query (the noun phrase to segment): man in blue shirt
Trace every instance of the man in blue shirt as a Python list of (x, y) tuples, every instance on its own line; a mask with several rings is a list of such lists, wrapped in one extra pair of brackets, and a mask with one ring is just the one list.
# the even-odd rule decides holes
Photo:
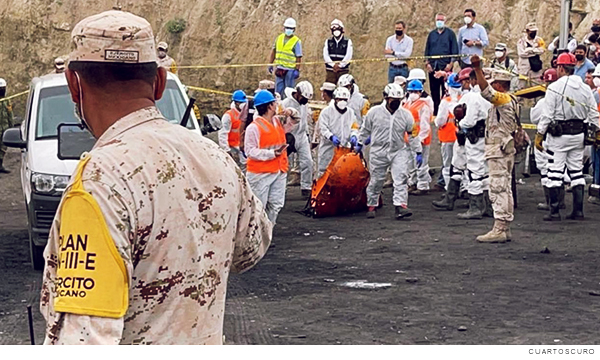
[[(453, 55), (458, 54), (458, 46), (455, 33), (449, 28), (445, 27), (446, 17), (443, 13), (437, 13), (435, 20), (436, 28), (428, 34), (424, 56), (447, 55)], [(440, 76), (436, 77), (435, 74), (440, 71), (451, 72), (455, 59), (451, 58), (444, 58), (440, 59), (430, 59), (426, 60), (426, 68), (428, 72), (431, 94), (434, 104), (434, 114), (437, 114), (441, 98), (444, 94), (444, 89), (445, 78)]]
[[(481, 57), (483, 54), (483, 48), (489, 46), (489, 41), (487, 33), (484, 27), (475, 22), (476, 12), (472, 9), (466, 9), (464, 12), (464, 21), (466, 25), (459, 29), (458, 40), (459, 47), (461, 47), (460, 54), (465, 55), (472, 55), (476, 54)], [(461, 68), (471, 67), (471, 62), (470, 57), (463, 57), (460, 61)]]
[[(397, 21), (395, 25), (395, 35), (388, 37), (384, 51), (385, 57), (402, 59), (400, 58), (406, 58), (411, 56), (413, 48), (413, 39), (406, 34), (406, 24), (402, 21)], [(409, 73), (409, 69), (405, 60), (396, 60), (391, 62), (390, 62), (388, 74), (388, 83), (393, 83), (396, 76), (401, 76), (408, 77)]]
[(587, 46), (583, 44), (581, 44), (576, 47), (574, 54), (576, 58), (577, 62), (575, 66), (575, 74), (581, 77), (582, 81), (585, 81), (585, 77), (588, 70), (592, 70), (596, 68), (592, 61), (586, 58)]

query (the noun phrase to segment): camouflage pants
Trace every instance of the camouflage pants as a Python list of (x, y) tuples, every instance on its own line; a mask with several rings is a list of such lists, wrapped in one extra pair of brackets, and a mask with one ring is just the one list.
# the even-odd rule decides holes
[(489, 175), (489, 196), (494, 212), (494, 219), (511, 222), (514, 218), (514, 207), (511, 183), (512, 170), (514, 165), (514, 155), (510, 154), (499, 158), (488, 159)]
[(4, 127), (0, 126), (0, 164), (1, 164), (6, 153), (7, 149), (7, 148), (2, 141), (2, 138), (5, 130), (9, 128), (10, 127)]

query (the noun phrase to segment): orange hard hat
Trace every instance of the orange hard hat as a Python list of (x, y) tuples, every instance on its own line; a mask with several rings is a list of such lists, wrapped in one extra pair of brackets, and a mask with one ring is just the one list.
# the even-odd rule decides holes
[(546, 82), (550, 83), (555, 81), (558, 80), (558, 75), (556, 69), (550, 68), (545, 71), (543, 75), (543, 81)]
[(567, 65), (574, 66), (577, 62), (576, 58), (573, 54), (569, 53), (563, 53), (558, 56), (556, 64), (559, 65)]
[(461, 81), (468, 80), (473, 69), (471, 68), (464, 68), (466, 69), (462, 69), (458, 74), (458, 78), (457, 81)]

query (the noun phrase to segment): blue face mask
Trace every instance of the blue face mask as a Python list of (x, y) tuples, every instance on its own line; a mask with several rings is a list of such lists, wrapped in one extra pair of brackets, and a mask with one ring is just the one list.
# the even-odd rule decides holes
[(294, 30), (292, 29), (285, 29), (285, 35), (288, 36), (292, 36), (294, 34)]
[(437, 20), (436, 23), (436, 27), (439, 29), (444, 28), (445, 24), (445, 22), (440, 20)]

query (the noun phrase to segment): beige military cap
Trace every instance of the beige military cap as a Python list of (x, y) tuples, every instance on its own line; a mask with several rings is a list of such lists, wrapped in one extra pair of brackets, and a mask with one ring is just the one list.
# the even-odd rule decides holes
[(57, 57), (54, 61), (55, 68), (59, 70), (64, 70), (65, 68), (65, 61), (63, 58), (59, 57)]
[(532, 22), (527, 24), (525, 30), (528, 31), (537, 31), (539, 30), (535, 22)]
[(269, 80), (263, 80), (259, 82), (259, 87), (257, 87), (261, 90), (270, 90), (275, 89), (275, 84), (273, 81)]
[(145, 19), (127, 12), (115, 10), (110, 10), (84, 19), (75, 26), (72, 32), (72, 51), (69, 57), (71, 61), (129, 63), (148, 63), (157, 61), (154, 37), (151, 26)]
[(505, 71), (500, 70), (496, 69), (493, 69), (492, 74), (491, 82), (498, 81), (511, 81), (512, 76), (511, 75), (511, 74)]
[(327, 82), (324, 82), (320, 89), (322, 91), (333, 91), (337, 88), (335, 84)]
[(160, 50), (168, 51), (168, 44), (165, 42), (159, 42), (157, 47), (159, 51)]

